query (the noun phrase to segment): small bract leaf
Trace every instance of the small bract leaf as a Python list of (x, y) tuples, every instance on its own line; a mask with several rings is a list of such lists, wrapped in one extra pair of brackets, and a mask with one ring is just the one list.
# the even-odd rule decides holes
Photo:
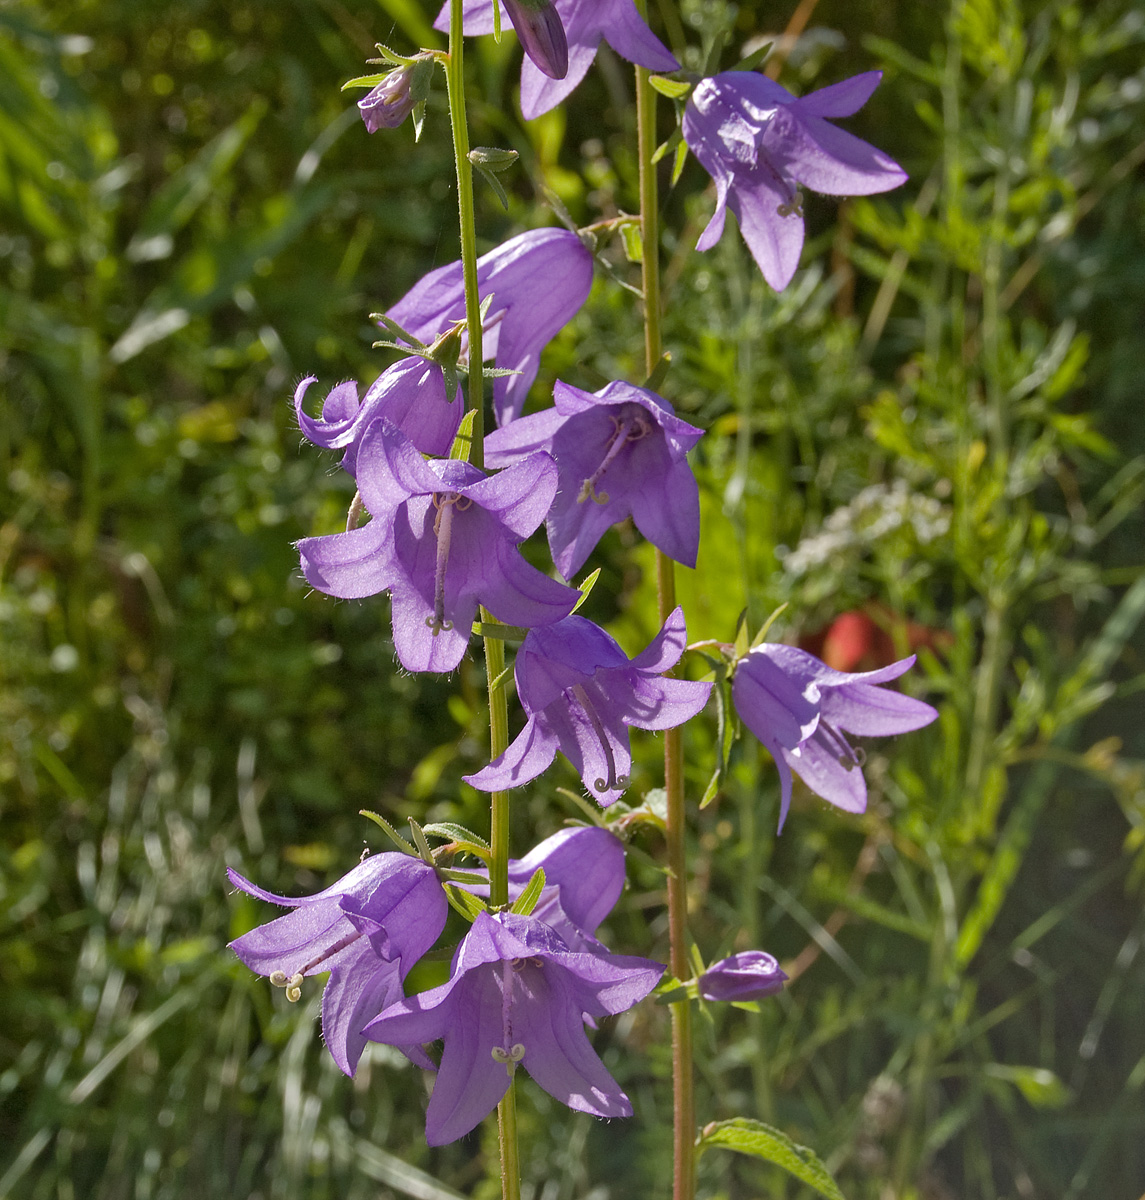
[(515, 914), (522, 915), (530, 915), (535, 908), (545, 884), (546, 877), (543, 868), (538, 867), (530, 879), (525, 888), (512, 905), (510, 911)]
[(731, 70), (736, 71), (753, 71), (767, 57), (773, 46), (773, 42), (767, 42), (739, 61)]
[(643, 261), (643, 244), (642, 231), (640, 225), (636, 223), (629, 223), (620, 227), (627, 260), (633, 263), (639, 263)]
[(663, 76), (653, 75), (649, 77), (649, 82), (654, 89), (661, 94), (672, 99), (678, 99), (687, 95), (693, 85), (685, 81), (676, 80)]
[(734, 1118), (730, 1120), (711, 1123), (703, 1129), (696, 1144), (701, 1152), (711, 1147), (723, 1147), (774, 1163), (830, 1200), (845, 1200), (838, 1187), (819, 1158), (809, 1148), (799, 1145), (778, 1129), (748, 1118)]
[(482, 913), (488, 911), (487, 906), (480, 898), (451, 885), (447, 885), (444, 890), (450, 905), (471, 923)]

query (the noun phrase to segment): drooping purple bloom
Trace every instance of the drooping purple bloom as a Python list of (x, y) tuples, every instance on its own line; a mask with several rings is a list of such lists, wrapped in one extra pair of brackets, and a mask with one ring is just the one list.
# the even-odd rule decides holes
[(549, 926), (532, 916), (481, 913), (458, 948), (448, 983), (391, 1005), (365, 1027), (369, 1039), (400, 1046), (444, 1039), (441, 1059), (427, 1113), (426, 1135), (429, 1145), (441, 1145), (464, 1136), (495, 1108), (507, 1089), (512, 1070), (519, 1063), (545, 1091), (570, 1108), (603, 1117), (631, 1116), (631, 1104), (594, 1051), (584, 1030), (584, 1017), (599, 1018), (629, 1009), (654, 988), (664, 968), (644, 958), (574, 952)]
[(886, 736), (919, 729), (937, 719), (937, 710), (920, 700), (876, 686), (899, 677), (915, 663), (915, 655), (866, 674), (835, 671), (807, 652), (788, 645), (765, 643), (750, 651), (736, 666), (732, 691), (737, 714), (773, 755), (781, 780), (780, 831), (790, 805), (793, 770), (810, 789), (830, 803), (849, 812), (864, 812), (868, 800), (861, 756), (843, 735)]
[[(493, 385), (494, 407), (499, 424), (505, 425), (519, 413), (538, 371), (541, 350), (581, 307), (590, 292), (593, 273), (593, 256), (576, 234), (563, 228), (534, 229), (514, 237), (477, 260), (478, 288), (481, 299), (493, 296), (484, 324), (483, 357), (494, 360), (496, 367), (519, 373), (495, 378)], [(385, 314), (427, 345), (448, 327), (465, 319), (465, 300), (461, 261), (430, 271)]]
[(631, 515), (640, 532), (667, 555), (688, 566), (695, 566), (700, 536), (699, 489), (686, 457), (703, 432), (675, 416), (670, 404), (651, 391), (616, 380), (594, 395), (557, 381), (554, 388), (554, 408), (519, 419), (487, 436), (486, 459), (490, 466), (505, 466), (541, 449), (551, 452), (557, 463), (560, 485), (546, 521), (549, 543), (555, 566), (568, 579), (582, 566), (607, 529)]
[(738, 953), (713, 964), (699, 977), (698, 984), (700, 995), (706, 1000), (714, 1002), (743, 1002), (761, 999), (778, 993), (788, 978), (774, 957), (760, 950), (751, 950)]
[(568, 48), (565, 30), (552, 0), (504, 0), (505, 6), (527, 57), (547, 77), (554, 80), (563, 79), (568, 71)]
[[(665, 72), (679, 69), (679, 63), (648, 27), (631, 0), (556, 0), (555, 6), (565, 30), (568, 46), (568, 68), (563, 78), (550, 78), (526, 58), (522, 65), (521, 84), (521, 108), (526, 119), (532, 119), (548, 111), (567, 98), (585, 77), (603, 38), (621, 57), (650, 70)], [(466, 36), (490, 35), (494, 30), (492, 0), (465, 0), (463, 14), (463, 28)], [(447, 30), (449, 26), (449, 3), (442, 8), (435, 23), (436, 29)]]
[(465, 781), (482, 790), (495, 791), (523, 785), (541, 774), (552, 763), (558, 748), (576, 768), (587, 791), (604, 807), (618, 799), (628, 785), (631, 763), (628, 727), (658, 730), (672, 728), (694, 717), (707, 701), (712, 684), (665, 678), (661, 674), (676, 664), (685, 649), (686, 631), (682, 608), (675, 609), (660, 632), (640, 655), (630, 660), (612, 637), (587, 619), (574, 616), (542, 629), (530, 629), (516, 658), (515, 673), (517, 692), (528, 718), (524, 728), (501, 756)]
[(805, 235), (799, 183), (815, 192), (838, 196), (867, 195), (898, 187), (908, 177), (894, 161), (873, 146), (833, 126), (827, 119), (852, 115), (867, 101), (881, 78), (881, 72), (867, 72), (797, 99), (775, 81), (757, 73), (732, 71), (702, 80), (692, 91), (685, 110), (683, 130), (685, 141), (717, 185), (717, 209), (696, 245), (701, 251), (715, 246), (723, 231), (728, 207), (736, 215), (742, 235), (769, 285), (779, 291), (787, 286), (797, 267)]
[(570, 612), (579, 595), (526, 563), (516, 548), (541, 522), (556, 489), (556, 466), (548, 454), (535, 455), (491, 477), (462, 460), (425, 460), (407, 437), (382, 417), (369, 424), (360, 442), (356, 464), (358, 489), (372, 519), (359, 529), (298, 542), (304, 575), (315, 588), (341, 598), (356, 598), (391, 591), (393, 632), (398, 658), (408, 671), (451, 672), (463, 658), (479, 603), (485, 605), (500, 621), (529, 627), (558, 621)]
[[(269, 893), (228, 868), (230, 882), (250, 895), (295, 910), (235, 939), (229, 946), (248, 967), (285, 989), (289, 998), (298, 999), (303, 977), (330, 972), (322, 1003), (322, 1028), (327, 1047), (341, 1070), (352, 1076), (366, 1042), (362, 1028), (371, 1017), (403, 996), (401, 983), (415, 962), (430, 949), (443, 930), (448, 909), (445, 895), (433, 868), (420, 860), (397, 852), (370, 856), (332, 886), (310, 897), (293, 898)], [(413, 1044), (404, 1048), (415, 1061), (425, 1064), (425, 1055)]]
[[(563, 829), (543, 841), (521, 860), (510, 859), (508, 867), (509, 897), (512, 902), (523, 892), (538, 868), (545, 871), (545, 885), (531, 915), (553, 929), (572, 950), (594, 952), (603, 948), (594, 935), (622, 893), (625, 879), (625, 852), (620, 840), (606, 829), (594, 825)], [(479, 896), (488, 897), (488, 885), (466, 883), (459, 886)], [(476, 873), (488, 876), (486, 868), (477, 868)]]
[(447, 399), (444, 375), (441, 367), (418, 356), (409, 356), (383, 371), (359, 401), (357, 385), (351, 381), (338, 384), (324, 397), (321, 418), (310, 418), (303, 408), (305, 393), (317, 377), (309, 375), (300, 382), (295, 392), (294, 401), (299, 426), (308, 440), (326, 449), (346, 448), (341, 464), (352, 476), (356, 474), (357, 445), (370, 423), (378, 416), (383, 416), (404, 433), (422, 453), (435, 456), (447, 455), (459, 428), (464, 406), (459, 387), (451, 401)]

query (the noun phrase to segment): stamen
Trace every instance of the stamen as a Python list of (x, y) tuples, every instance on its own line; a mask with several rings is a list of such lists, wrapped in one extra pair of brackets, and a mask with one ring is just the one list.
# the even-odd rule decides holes
[(301, 986), (305, 975), (345, 948), (351, 945), (364, 935), (359, 930), (353, 930), (299, 968), (288, 978), (284, 971), (278, 970), (271, 973), (268, 978), (272, 986), (285, 989), (287, 1001), (296, 1002), (301, 998)]
[(630, 780), (628, 775), (618, 774), (612, 748), (601, 721), (583, 686), (575, 683), (571, 690), (585, 713), (602, 747), (608, 768), (608, 778), (597, 778), (594, 782), (595, 790), (602, 793), (627, 787)]
[(360, 491), (356, 491), (348, 511), (346, 526), (346, 531), (349, 532), (356, 528), (364, 510), (364, 503), (362, 499)]
[(583, 481), (577, 499), (577, 503), (582, 503), (591, 498), (596, 503), (603, 505), (609, 502), (609, 493), (596, 491), (596, 485), (615, 458), (627, 443), (640, 440), (651, 432), (653, 426), (642, 414), (625, 417), (621, 419), (615, 416), (610, 417), (614, 426), (614, 431), (609, 441), (604, 458), (594, 473)]
[(437, 544), (435, 575), (434, 614), (425, 621), (435, 637), (441, 632), (453, 630), (453, 623), (445, 620), (444, 607), (445, 578), (450, 548), (453, 516), (454, 509), (463, 512), (473, 506), (471, 498), (452, 493), (441, 494), (433, 493), (432, 502), (436, 512), (433, 529)]
[(813, 736), (828, 747), (844, 768), (849, 771), (857, 767), (862, 767), (866, 760), (865, 750), (852, 747), (838, 729), (830, 723), (820, 718), (819, 724)]

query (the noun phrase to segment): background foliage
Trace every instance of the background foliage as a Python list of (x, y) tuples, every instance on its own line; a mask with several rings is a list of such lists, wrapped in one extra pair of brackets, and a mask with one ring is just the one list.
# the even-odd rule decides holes
[[(809, 197), (805, 265), (785, 294), (769, 294), (732, 233), (709, 255), (689, 253), (712, 202), (694, 162), (666, 199), (669, 373), (664, 392), (709, 433), (699, 451), (705, 534), (699, 571), (682, 573), (692, 637), (730, 639), (745, 602), (752, 630), (784, 600), (783, 637), (812, 637), (845, 610), (864, 609), (901, 652), (917, 643), (941, 723), (896, 745), (870, 747), (871, 811), (848, 819), (802, 792), (778, 841), (775, 772), (750, 737), (737, 741), (720, 798), (694, 820), (696, 939), (706, 958), (761, 944), (786, 960), (795, 983), (759, 1013), (715, 1012), (700, 1066), (703, 1119), (757, 1114), (819, 1151), (849, 1197), (1136, 1197), (1145, 1186), (1145, 981), (1141, 958), (1145, 817), (1141, 690), (1144, 309), (1145, 9), (1138, 0), (952, 0), (948, 7), (864, 0), (778, 5), (687, 0), (652, 17), (693, 69), (724, 28), (723, 65), (813, 9), (803, 37), (783, 40), (782, 81), (797, 92), (878, 65), (887, 77), (852, 127), (905, 164), (912, 183), (889, 196), (841, 204)], [(50, 1198), (487, 1196), (488, 1131), (432, 1153), (423, 1144), (423, 1081), (381, 1047), (348, 1082), (321, 1050), (314, 987), (294, 1009), (222, 949), (268, 912), (225, 886), (227, 863), (275, 890), (311, 891), (346, 869), (373, 835), (357, 810), (481, 823), (482, 801), (457, 780), (483, 761), (480, 664), (444, 681), (403, 676), (394, 664), (385, 603), (343, 604), (302, 590), (291, 540), (336, 528), (350, 496), (330, 457), (300, 449), (286, 397), (301, 374), (368, 382), (384, 365), (368, 315), (457, 251), (447, 124), (440, 94), (416, 150), (408, 129), (368, 139), (340, 87), (383, 38), (400, 49), (431, 43), (430, 10), (411, 0), (58, 0), (0, 5), (0, 813), (0, 1195)], [(566, 109), (525, 126), (516, 116), (517, 49), (474, 46), (475, 140), (520, 151), (507, 213), (486, 192), (478, 226), (487, 244), (550, 218), (541, 183), (584, 223), (636, 208), (629, 67), (606, 53)], [(670, 1122), (665, 1010), (648, 1004), (601, 1033), (599, 1046), (638, 1109), (631, 1123), (592, 1123), (522, 1088), (527, 1188), (544, 1200), (664, 1195)], [(557, 375), (581, 387), (640, 374), (638, 315), (629, 296), (600, 276), (589, 305), (548, 352), (534, 402)], [(608, 931), (618, 951), (666, 955), (655, 795), (658, 743), (640, 741), (631, 810), (612, 811), (631, 838), (632, 886)], [(606, 539), (591, 610), (633, 651), (654, 629), (650, 556), (623, 528)], [(520, 849), (582, 811), (554, 787), (576, 785), (570, 770), (524, 792), (514, 815)], [(713, 1151), (701, 1163), (709, 1197), (797, 1194), (748, 1159)], [(714, 722), (689, 732), (695, 797), (712, 772)]]

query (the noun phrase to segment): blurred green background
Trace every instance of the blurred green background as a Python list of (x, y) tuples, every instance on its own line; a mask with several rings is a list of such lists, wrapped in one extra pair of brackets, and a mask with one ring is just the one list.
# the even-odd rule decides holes
[[(1136, 1198), (1145, 1188), (1145, 746), (1141, 732), (1145, 353), (1145, 6), (1138, 0), (822, 0), (817, 4), (663, 0), (651, 20), (694, 70), (723, 29), (723, 68), (797, 18), (805, 32), (780, 40), (783, 82), (797, 93), (876, 66), (887, 73), (872, 102), (846, 126), (904, 163), (911, 183), (883, 197), (844, 203), (809, 196), (803, 268), (783, 295), (768, 293), (732, 229), (711, 253), (690, 253), (713, 203), (694, 161), (665, 197), (668, 373), (663, 392), (708, 434), (696, 455), (705, 519), (700, 569), (680, 574), (692, 638), (731, 638), (744, 605), (752, 631), (785, 600), (778, 635), (812, 640), (843, 611), (864, 611), (876, 644), (922, 654), (910, 687), (942, 708), (940, 724), (869, 751), (870, 811), (847, 818), (801, 790), (779, 840), (775, 770), (749, 735), (736, 743), (719, 799), (693, 820), (695, 938), (706, 959), (760, 944), (786, 960), (795, 982), (758, 1014), (711, 1010), (701, 1025), (700, 1117), (760, 1116), (817, 1150), (850, 1198)], [(367, 317), (456, 253), (455, 205), (444, 95), (431, 98), (425, 134), (367, 135), (341, 86), (384, 39), (401, 52), (430, 43), (433, 11), (416, 0), (27, 0), (0, 9), (0, 1195), (48, 1200), (497, 1196), (490, 1129), (432, 1153), (423, 1143), (421, 1075), (380, 1046), (347, 1081), (322, 1050), (314, 984), (296, 1007), (232, 959), (224, 943), (274, 913), (226, 885), (227, 864), (275, 891), (316, 891), (379, 842), (358, 809), (484, 825), (483, 801), (458, 780), (484, 761), (481, 661), (448, 679), (408, 677), (394, 662), (386, 602), (338, 603), (301, 585), (292, 540), (337, 529), (352, 493), (331, 455), (301, 446), (288, 398), (302, 374), (368, 383), (390, 360)], [(552, 218), (542, 184), (583, 224), (636, 208), (631, 70), (606, 52), (565, 109), (525, 126), (516, 107), (519, 52), (512, 39), (472, 43), (473, 142), (518, 149), (508, 211), (479, 194), (481, 247)], [(599, 1033), (597, 1046), (636, 1104), (634, 1120), (609, 1124), (568, 1113), (527, 1082), (520, 1090), (530, 1200), (615, 1200), (666, 1195), (671, 1121), (666, 1010), (649, 1003)], [(656, 787), (659, 743), (639, 736), (631, 809), (612, 811), (631, 840), (631, 888), (606, 928), (615, 950), (667, 958)], [(643, 374), (638, 312), (632, 297), (601, 271), (589, 304), (547, 351), (533, 405), (557, 376), (583, 388)], [(630, 529), (611, 532), (594, 560), (604, 571), (587, 609), (635, 653), (655, 629), (651, 557)], [(516, 801), (517, 853), (582, 811), (558, 789), (578, 786), (563, 762)], [(803, 1194), (753, 1160), (712, 1150), (701, 1162), (701, 1195), (734, 1198)], [(688, 731), (690, 789), (699, 798), (715, 764), (712, 714)], [(617, 245), (606, 247), (618, 279), (639, 278)]]

